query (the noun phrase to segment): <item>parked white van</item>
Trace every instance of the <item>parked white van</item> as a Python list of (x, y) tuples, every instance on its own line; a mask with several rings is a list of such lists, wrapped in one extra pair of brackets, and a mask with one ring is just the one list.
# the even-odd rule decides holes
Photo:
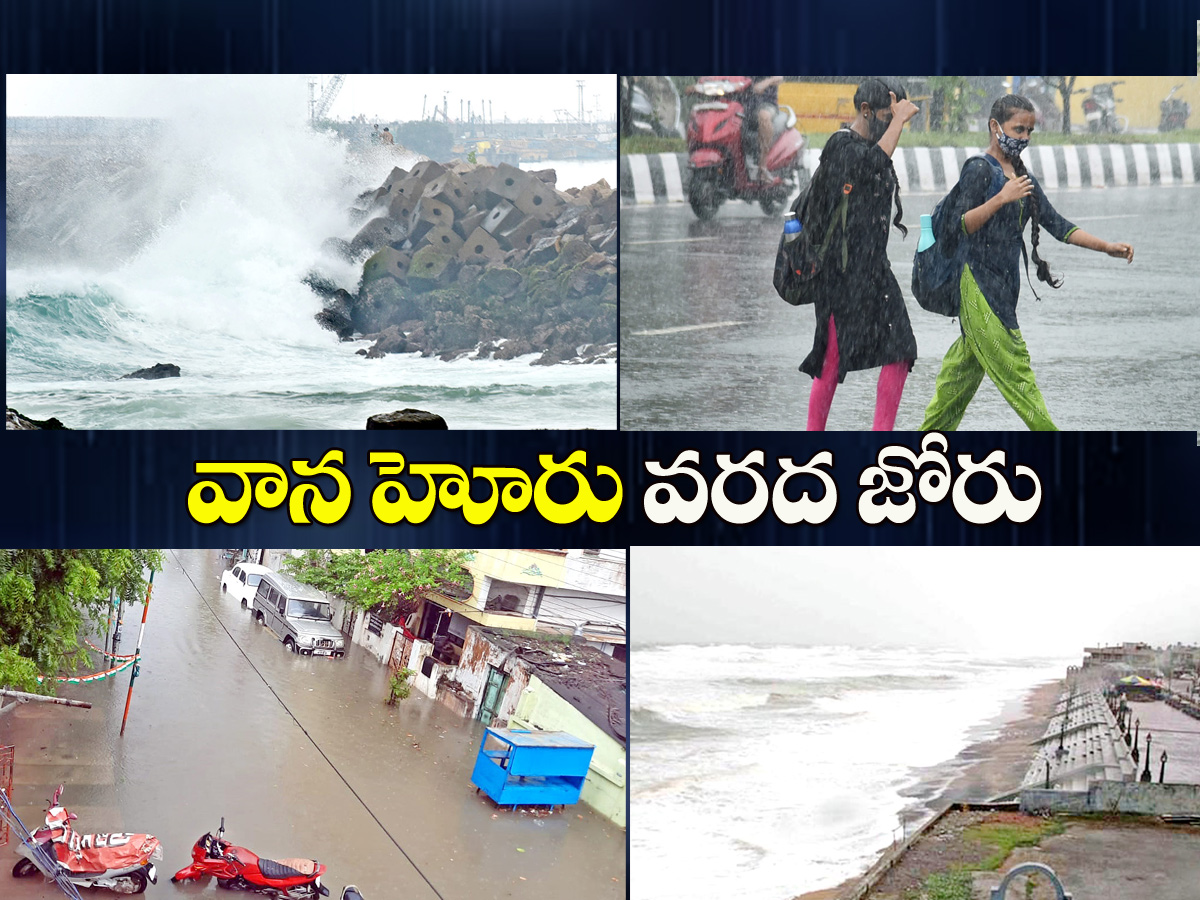
[(263, 575), (271, 571), (268, 567), (250, 563), (239, 563), (223, 573), (221, 581), (221, 591), (239, 600), (243, 608), (247, 608), (257, 591), (258, 586)]
[(343, 657), (345, 653), (345, 641), (343, 635), (332, 626), (330, 605), (324, 595), (314, 587), (300, 583), (290, 576), (268, 570), (262, 574), (253, 602), (253, 610), (258, 623), (268, 626), (290, 651), (308, 655)]

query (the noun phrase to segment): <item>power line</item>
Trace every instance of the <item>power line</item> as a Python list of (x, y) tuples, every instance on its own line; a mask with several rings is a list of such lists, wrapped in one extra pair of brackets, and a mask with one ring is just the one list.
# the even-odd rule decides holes
[(298, 719), (249, 657), (201, 592), (189, 573), (179, 560), (176, 551), (170, 551), (186, 577), (217, 622), (263, 683), (318, 752), (389, 839), (440, 900), (446, 900), (421, 869), (372, 810)]

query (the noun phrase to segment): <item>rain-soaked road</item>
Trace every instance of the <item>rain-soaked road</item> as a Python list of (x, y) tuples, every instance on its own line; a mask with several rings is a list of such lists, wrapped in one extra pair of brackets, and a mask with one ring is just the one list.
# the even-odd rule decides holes
[[(29, 827), (37, 827), (54, 786), (65, 781), (64, 803), (83, 831), (150, 831), (166, 848), (157, 884), (148, 888), (147, 897), (229, 896), (211, 880), (176, 886), (169, 876), (189, 862), (193, 842), (225, 817), (228, 839), (266, 858), (312, 856), (329, 866), (324, 882), (336, 900), (343, 885), (356, 882), (368, 900), (465, 900), (516, 897), (624, 898), (626, 894), (626, 834), (583, 804), (543, 817), (499, 811), (468, 782), (482, 727), (417, 693), (393, 709), (385, 706), (386, 669), (356, 645), (343, 661), (289, 655), (272, 635), (219, 590), (220, 565), (217, 551), (168, 551), (165, 571), (157, 575), (126, 735), (118, 736), (129, 676), (90, 686), (63, 686), (58, 695), (90, 701), (91, 711), (32, 703), (0, 718), (0, 743), (16, 744), (14, 792), (18, 812)], [(16, 858), (11, 845), (0, 850), (0, 897), (10, 900), (62, 897), (39, 877), (16, 880), (9, 873)], [(138, 627), (128, 616), (120, 652), (133, 653)]]
[[(635, 430), (804, 430), (810, 381), (796, 369), (813, 344), (813, 307), (791, 308), (776, 295), (771, 282), (782, 217), (765, 218), (758, 208), (740, 202), (724, 205), (713, 222), (700, 224), (685, 203), (621, 209), (621, 429)], [(1195, 246), (1200, 187), (1154, 187), (1054, 191), (1049, 197), (1063, 216), (1105, 239), (1133, 243), (1137, 256), (1131, 265), (1042, 236), (1042, 255), (1066, 281), (1059, 291), (1035, 282), (1043, 302), (1036, 302), (1024, 281), (1018, 315), (1037, 379), (1056, 424), (1064, 430), (1195, 430), (1200, 424), (1200, 259)], [(941, 194), (903, 195), (907, 241), (893, 229), (888, 253), (906, 297), (919, 351), (896, 418), (898, 431), (918, 428), (945, 351), (958, 335), (958, 322), (920, 310), (909, 290), (920, 213), (929, 213)], [(870, 429), (878, 369), (849, 374), (836, 395), (827, 426), (832, 430)], [(1024, 425), (986, 378), (961, 425), (970, 430), (1023, 430)]]

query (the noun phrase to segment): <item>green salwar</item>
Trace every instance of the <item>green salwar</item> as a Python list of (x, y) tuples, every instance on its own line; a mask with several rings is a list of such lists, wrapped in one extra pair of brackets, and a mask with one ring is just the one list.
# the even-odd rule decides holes
[(968, 266), (964, 265), (960, 283), (961, 302), (960, 315), (962, 334), (947, 351), (936, 381), (935, 393), (926, 411), (920, 430), (950, 431), (957, 429), (985, 373), (1030, 430), (1058, 430), (1050, 418), (1044, 399), (1036, 384), (1027, 349), (1019, 331), (1006, 328), (991, 309)]

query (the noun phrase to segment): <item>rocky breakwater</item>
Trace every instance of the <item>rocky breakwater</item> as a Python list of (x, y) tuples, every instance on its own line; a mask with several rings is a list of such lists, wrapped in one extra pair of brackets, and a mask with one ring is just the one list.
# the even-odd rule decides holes
[(445, 165), (426, 159), (407, 171), (397, 166), (379, 188), (359, 196), (356, 214), (366, 220), (351, 242), (330, 238), (325, 247), (353, 260), (365, 259), (357, 294), (313, 278), (309, 282), (327, 301), (317, 319), (345, 340), (359, 335), (375, 342), (360, 353), (372, 359), (393, 352), (419, 352), (449, 360), (471, 353), (477, 358), (509, 359), (539, 353), (533, 364), (605, 361), (616, 358), (617, 194), (604, 180), (583, 188), (555, 189), (555, 171), (525, 172), (506, 164), (494, 167), (455, 161)]

